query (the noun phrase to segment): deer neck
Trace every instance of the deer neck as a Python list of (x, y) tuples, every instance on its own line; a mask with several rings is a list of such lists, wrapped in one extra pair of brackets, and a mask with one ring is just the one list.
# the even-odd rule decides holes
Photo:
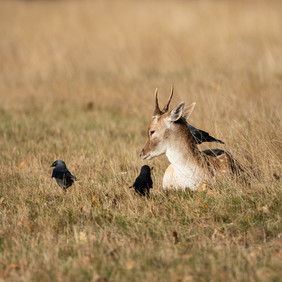
[(201, 153), (198, 149), (195, 141), (186, 124), (182, 123), (177, 125), (177, 127), (171, 135), (170, 141), (166, 151), (166, 155), (169, 161), (173, 167), (175, 176), (179, 182), (179, 186), (181, 186), (184, 188), (197, 189), (199, 185), (205, 174), (205, 173), (201, 164)]

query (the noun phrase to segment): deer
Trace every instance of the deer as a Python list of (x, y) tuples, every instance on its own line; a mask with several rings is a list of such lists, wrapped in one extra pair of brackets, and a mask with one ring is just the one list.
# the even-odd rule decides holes
[(229, 152), (219, 149), (212, 149), (200, 151), (197, 146), (197, 142), (189, 129), (188, 119), (193, 111), (196, 104), (195, 102), (186, 107), (184, 102), (179, 103), (176, 107), (169, 111), (169, 106), (173, 96), (173, 87), (170, 96), (167, 102), (162, 110), (160, 110), (158, 100), (158, 91), (156, 88), (155, 97), (155, 107), (152, 118), (147, 129), (147, 140), (141, 152), (140, 157), (144, 160), (150, 160), (158, 156), (165, 154), (170, 164), (166, 170), (163, 179), (163, 190), (174, 189), (183, 189), (198, 190), (201, 186), (209, 181), (223, 175), (238, 173), (239, 167)]

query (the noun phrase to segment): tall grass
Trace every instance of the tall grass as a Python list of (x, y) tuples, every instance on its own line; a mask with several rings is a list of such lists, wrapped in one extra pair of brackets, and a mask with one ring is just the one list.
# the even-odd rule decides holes
[[(176, 1), (172, 2), (96, 1), (1, 1), (0, 6), (0, 235), (0, 279), (11, 281), (224, 281), (279, 281), (281, 277), (281, 131), (282, 35), (281, 1)], [(206, 191), (192, 192), (172, 191), (166, 195), (161, 188), (162, 176), (169, 162), (163, 156), (148, 162), (141, 161), (138, 156), (146, 140), (146, 130), (152, 114), (154, 88), (159, 87), (161, 103), (166, 102), (172, 83), (176, 89), (172, 107), (181, 101), (188, 103), (196, 101), (197, 105), (190, 119), (190, 123), (225, 141), (225, 145), (201, 145), (202, 149), (219, 147), (230, 151), (253, 175), (249, 186), (229, 179), (219, 180)], [(154, 186), (151, 199), (138, 198), (129, 188), (144, 163), (154, 166), (153, 174)], [(80, 179), (64, 195), (51, 177), (50, 164), (57, 159), (64, 159), (70, 171)]]

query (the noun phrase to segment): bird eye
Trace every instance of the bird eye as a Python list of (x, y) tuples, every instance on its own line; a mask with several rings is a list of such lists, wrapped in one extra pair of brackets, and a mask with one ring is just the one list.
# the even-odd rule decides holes
[(150, 136), (152, 136), (155, 132), (156, 131), (152, 130), (150, 132)]

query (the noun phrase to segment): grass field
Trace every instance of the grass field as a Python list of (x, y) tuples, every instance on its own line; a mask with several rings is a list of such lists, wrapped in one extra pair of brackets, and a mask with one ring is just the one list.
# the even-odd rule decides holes
[[(282, 23), (282, 1), (276, 1), (4, 1), (0, 1), (0, 281), (240, 281), (281, 281), (282, 274), (281, 177)], [(139, 155), (146, 139), (146, 130), (153, 112), (154, 90), (158, 87), (161, 106), (167, 100), (171, 85), (176, 89), (172, 107), (184, 100), (188, 104), (195, 101), (197, 105), (189, 121), (193, 125), (225, 141), (225, 145), (201, 145), (201, 148), (216, 147), (228, 150), (249, 170), (251, 177), (249, 186), (231, 179), (220, 180), (203, 192), (175, 191), (165, 194), (161, 189), (162, 178), (168, 162), (165, 156), (147, 162), (140, 160)], [(132, 184), (143, 164), (154, 166), (153, 175), (154, 187), (151, 200), (138, 197), (127, 187)], [(50, 165), (57, 159), (64, 159), (70, 171), (80, 179), (64, 195), (51, 177)]]

